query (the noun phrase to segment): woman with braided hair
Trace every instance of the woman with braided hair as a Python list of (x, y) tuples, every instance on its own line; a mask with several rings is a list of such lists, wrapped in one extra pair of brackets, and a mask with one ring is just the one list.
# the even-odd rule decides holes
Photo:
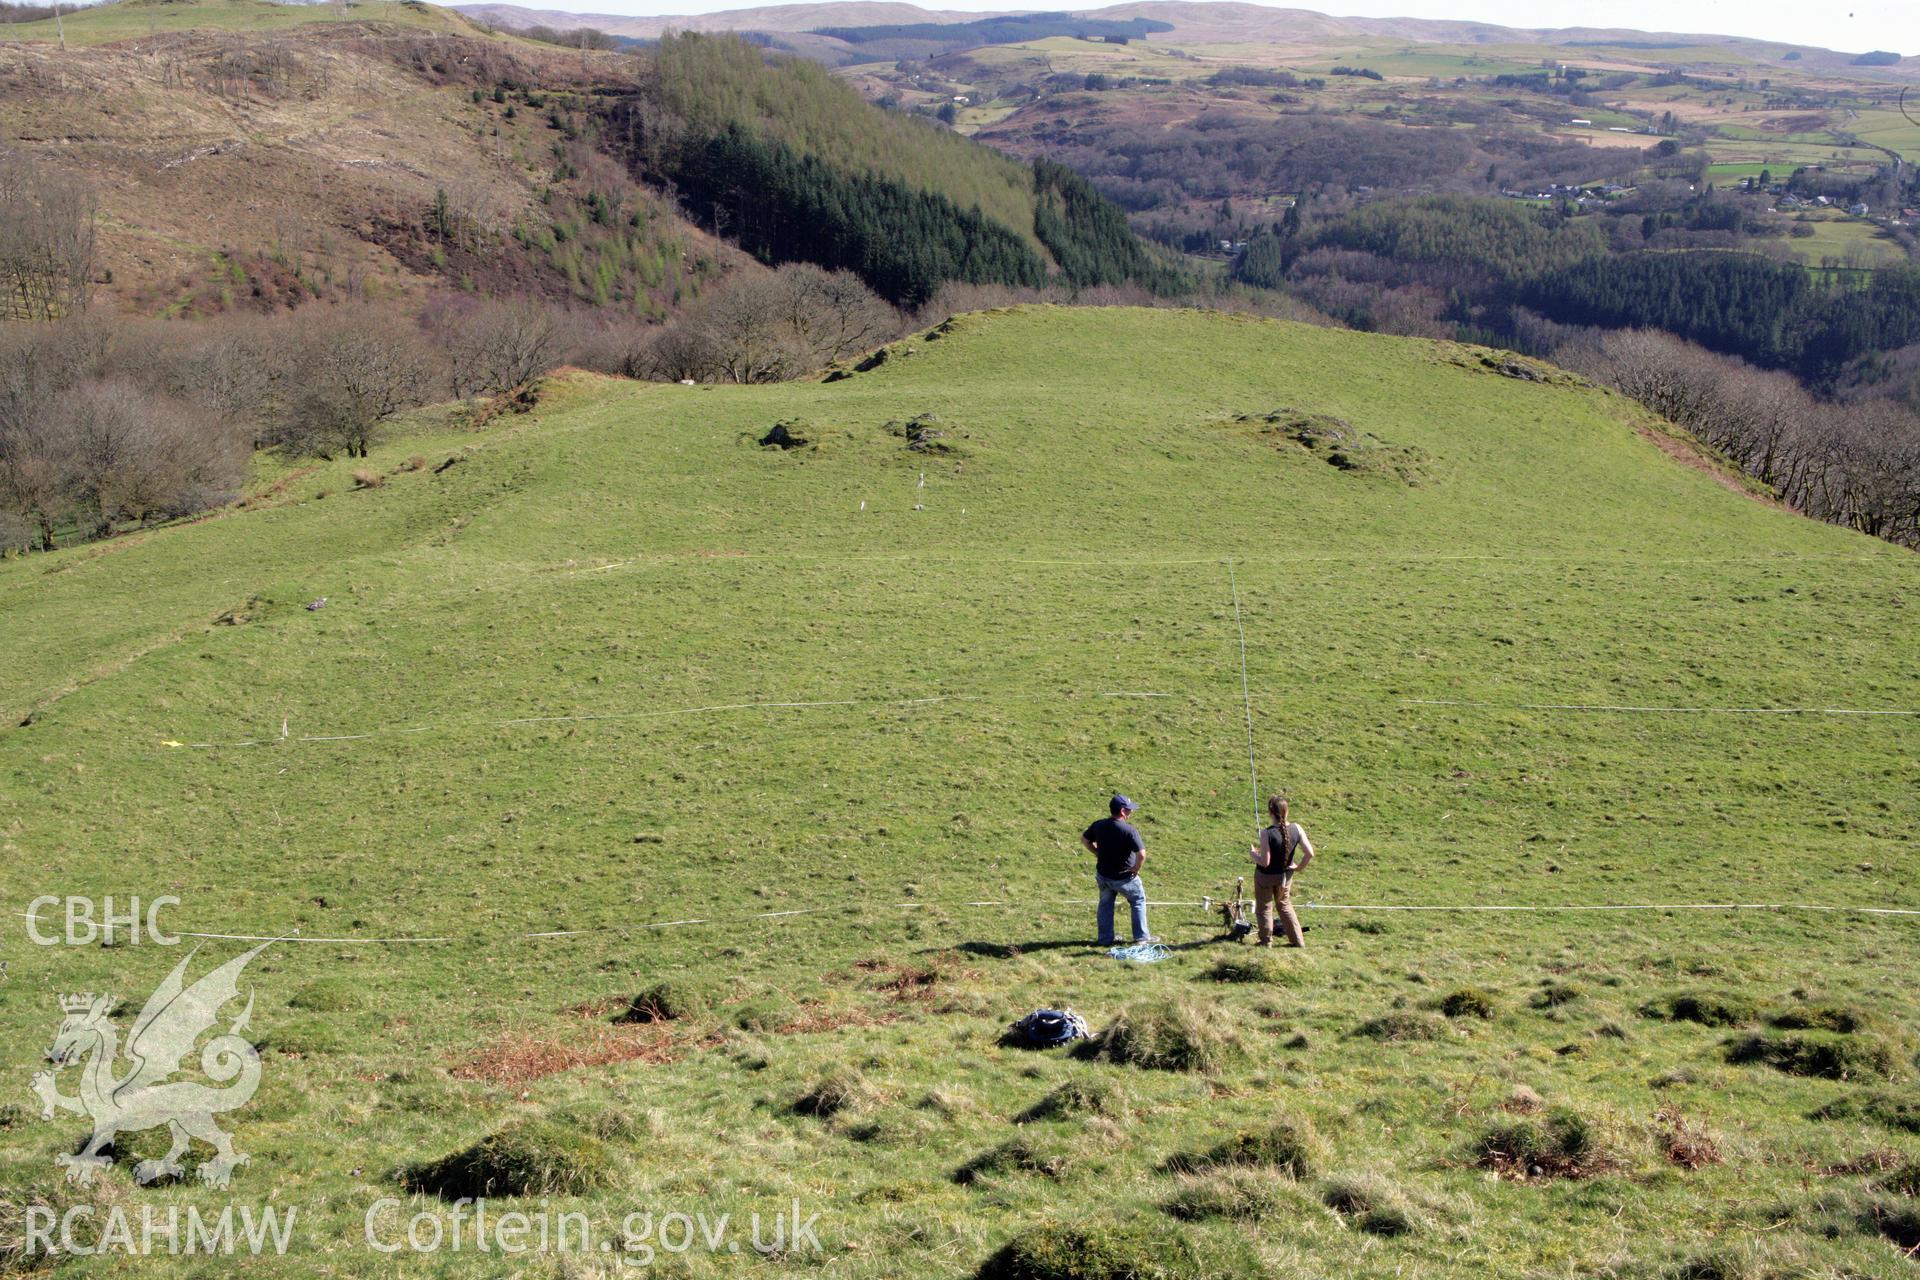
[(1289, 801), (1285, 795), (1274, 795), (1267, 801), (1272, 824), (1263, 829), (1250, 854), (1256, 868), (1255, 889), (1257, 946), (1272, 946), (1276, 908), (1289, 946), (1304, 947), (1303, 931), (1290, 899), (1291, 878), (1314, 858), (1314, 849), (1300, 825), (1289, 821)]

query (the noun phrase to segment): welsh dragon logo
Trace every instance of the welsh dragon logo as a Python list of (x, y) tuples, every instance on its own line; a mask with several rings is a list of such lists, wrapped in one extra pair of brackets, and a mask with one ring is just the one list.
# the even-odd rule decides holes
[[(232, 960), (187, 986), (183, 980), (193, 954), (182, 960), (147, 1000), (126, 1038), (124, 1071), (119, 1031), (109, 1016), (115, 1000), (111, 995), (73, 995), (60, 998), (65, 1020), (46, 1055), (53, 1069), (36, 1074), (31, 1084), (47, 1121), (63, 1110), (91, 1118), (93, 1135), (78, 1153), (55, 1158), (71, 1182), (90, 1187), (96, 1173), (113, 1163), (102, 1151), (120, 1135), (167, 1126), (173, 1142), (164, 1158), (139, 1162), (133, 1173), (141, 1185), (184, 1175), (183, 1159), (195, 1138), (214, 1148), (215, 1158), (199, 1166), (199, 1178), (210, 1187), (227, 1188), (234, 1169), (249, 1162), (214, 1118), (243, 1107), (255, 1096), (262, 1073), (258, 1050), (244, 1037), (253, 1009), (253, 996), (225, 1032), (208, 1041), (200, 1053), (200, 1072), (223, 1088), (174, 1079), (199, 1038), (218, 1024), (221, 1008), (239, 997), (238, 981), (246, 966), (272, 943), (266, 943)], [(56, 1075), (71, 1066), (79, 1066), (79, 1095), (61, 1094)]]

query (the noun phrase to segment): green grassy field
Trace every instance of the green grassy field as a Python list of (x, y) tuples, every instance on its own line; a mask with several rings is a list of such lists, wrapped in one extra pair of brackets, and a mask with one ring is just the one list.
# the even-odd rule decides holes
[(1875, 267), (1899, 264), (1906, 261), (1906, 255), (1899, 245), (1870, 222), (1835, 212), (1817, 215), (1809, 214), (1806, 220), (1814, 229), (1813, 236), (1783, 241), (1802, 261), (1811, 266), (1820, 266), (1830, 263)]
[(292, 4), (263, 0), (114, 0), (65, 13), (58, 24), (52, 19), (0, 26), (0, 40), (55, 40), (62, 32), (69, 44), (88, 45), (138, 38), (162, 32), (209, 29), (246, 33), (278, 30), (325, 21), (375, 21), (461, 34), (478, 34), (478, 29), (453, 11), (416, 0), (351, 0), (346, 4)]
[(1910, 163), (1920, 157), (1920, 124), (1912, 117), (1920, 115), (1920, 93), (1908, 94), (1910, 115), (1897, 110), (1874, 110), (1862, 112), (1856, 119), (1847, 122), (1847, 128), (1862, 140), (1897, 151)]
[[(1616, 396), (1492, 373), (1471, 349), (1188, 312), (1029, 308), (969, 316), (897, 345), (878, 369), (829, 384), (698, 388), (563, 377), (535, 414), (469, 433), (434, 417), (361, 462), (297, 472), (257, 509), (0, 566), (8, 662), (0, 671), (0, 960), (0, 1271), (40, 1267), (18, 1251), (25, 1205), (298, 1206), (289, 1275), (501, 1275), (498, 1255), (375, 1253), (366, 1228), (387, 1243), (440, 1201), (402, 1189), (401, 1171), (529, 1123), (551, 1202), (616, 1233), (626, 1213), (817, 1211), (825, 1256), (656, 1253), (663, 1274), (969, 1275), (1016, 1236), (1030, 1255), (991, 1274), (1156, 1275), (1906, 1275), (1915, 1156), (1913, 918), (1837, 911), (1410, 912), (1365, 908), (1754, 903), (1919, 907), (1920, 717), (1738, 712), (1737, 707), (1920, 711), (1920, 559), (1771, 507), (1663, 454)], [(19, 914), (36, 895), (180, 897), (166, 924), (209, 934), (446, 941), (280, 943), (248, 970), (265, 1084), (229, 1125), (251, 1160), (227, 1190), (135, 1187), (124, 1161), (86, 1194), (54, 1167), (87, 1125), (43, 1122), (28, 1087), (72, 990), (121, 995), (124, 1027), (180, 949), (31, 946)], [(1254, 959), (1190, 905), (1154, 909), (1172, 958), (1135, 968), (1092, 949), (1091, 874), (1075, 836), (1116, 788), (1138, 799), (1156, 900), (1230, 892), (1253, 825), (1229, 557), (1242, 601), (1260, 782), (1289, 790), (1322, 855), (1299, 884), (1310, 948)], [(1171, 1019), (1167, 1068), (1002, 1047), (1003, 1026), (1035, 1005), (1074, 1006), (1098, 1029)], [(223, 1259), (63, 1260), (75, 1274), (227, 1275)], [(632, 1275), (616, 1252), (523, 1259), (535, 1276)], [(685, 1017), (615, 1026), (609, 1016), (666, 981)], [(1222, 1168), (1203, 1153), (1283, 1121), (1294, 1139)], [(1342, 418), (1345, 444), (1298, 443), (1302, 414)], [(1045, 1266), (1048, 1247), (1113, 1256), (1105, 1268)], [(932, 452), (910, 451), (899, 422), (931, 413)], [(756, 443), (778, 421), (811, 443), (787, 452)], [(206, 939), (195, 973), (248, 944)], [(1692, 711), (1548, 711), (1547, 703)]]

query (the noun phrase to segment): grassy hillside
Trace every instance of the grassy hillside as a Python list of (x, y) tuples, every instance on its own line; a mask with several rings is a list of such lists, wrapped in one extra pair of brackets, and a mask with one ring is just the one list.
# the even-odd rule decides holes
[[(1229, 556), (1242, 598), (1261, 783), (1289, 790), (1323, 855), (1298, 886), (1312, 902), (1380, 907), (1745, 902), (1915, 907), (1920, 717), (1718, 712), (1712, 708), (1920, 709), (1919, 564), (1909, 553), (1791, 517), (1666, 456), (1623, 401), (1570, 383), (1506, 376), (1474, 350), (1196, 313), (1036, 308), (968, 316), (896, 346), (875, 370), (828, 384), (700, 388), (564, 378), (535, 415), (471, 434), (424, 422), (370, 460), (384, 484), (354, 490), (341, 466), (299, 473), (250, 511), (0, 566), (10, 661), (0, 671), (0, 902), (13, 913), (37, 895), (178, 895), (169, 924), (206, 933), (446, 942), (280, 944), (249, 970), (266, 1083), (231, 1126), (252, 1160), (227, 1192), (133, 1188), (125, 1164), (103, 1176), (119, 1204), (298, 1204), (301, 1265), (333, 1274), (496, 1274), (497, 1257), (375, 1255), (364, 1217), (407, 1167), (529, 1120), (539, 1162), (580, 1175), (560, 1204), (615, 1232), (628, 1211), (751, 1214), (803, 1201), (839, 1275), (968, 1275), (1010, 1240), (1050, 1224), (1088, 1224), (1087, 1244), (1026, 1236), (1029, 1255), (1156, 1257), (1167, 1275), (1594, 1275), (1898, 1275), (1914, 1210), (1889, 1171), (1915, 1159), (1910, 917), (1653, 909), (1585, 915), (1307, 909), (1309, 948), (1253, 964), (1191, 905), (1154, 909), (1172, 958), (1136, 969), (1092, 950), (1088, 868), (1075, 836), (1114, 788), (1139, 799), (1155, 899), (1219, 896), (1243, 870), (1251, 821)], [(15, 1239), (21, 1203), (76, 1203), (53, 1164), (83, 1126), (40, 1122), (25, 1092), (68, 990), (115, 991), (135, 1008), (181, 954), (156, 947), (37, 948), (4, 925), (0, 1072), (20, 1106), (0, 1110), (0, 1251)], [(1174, 1070), (1001, 1047), (1004, 1024), (1035, 1005), (1074, 1006), (1098, 1028), (1171, 1016)], [(616, 1026), (611, 1017), (660, 982), (677, 1018)], [(1284, 1120), (1291, 1143), (1248, 1143), (1220, 1169), (1204, 1153)], [(661, 1263), (688, 1275), (737, 1274), (738, 1260), (696, 1252)], [(1699, 709), (1687, 713), (1528, 710), (1548, 703)], [(433, 1199), (375, 1215), (385, 1241)], [(611, 1274), (580, 1258), (539, 1262), (537, 1274)], [(820, 1271), (804, 1252), (760, 1264), (765, 1274)], [(756, 443), (779, 421), (808, 444), (788, 451)], [(121, 1270), (185, 1276), (195, 1265), (165, 1258)], [(208, 940), (195, 971), (243, 945)]]
[[(100, 203), (95, 295), (130, 310), (173, 315), (283, 307), (309, 298), (413, 298), (431, 286), (622, 305), (647, 316), (663, 314), (741, 256), (681, 219), (670, 203), (644, 188), (581, 132), (572, 97), (620, 81), (626, 61), (567, 52), (479, 32), (443, 9), (361, 5), (346, 12), (379, 21), (334, 22), (331, 7), (251, 6), (309, 18), (312, 25), (232, 35), (222, 5), (194, 1), (150, 8), (186, 30), (64, 52), (45, 42), (5, 43), (14, 27), (0, 29), (0, 146), (92, 183)], [(83, 12), (68, 23), (103, 23), (150, 7), (126, 3)], [(428, 226), (443, 192), (455, 234)]]
[(414, 0), (349, 0), (344, 4), (293, 4), (262, 0), (112, 0), (65, 13), (58, 25), (52, 19), (0, 27), (0, 37), (9, 40), (55, 40), (62, 29), (69, 45), (92, 45), (192, 30), (243, 33), (277, 32), (324, 22), (382, 22), (436, 33), (478, 35), (481, 30), (454, 10)]

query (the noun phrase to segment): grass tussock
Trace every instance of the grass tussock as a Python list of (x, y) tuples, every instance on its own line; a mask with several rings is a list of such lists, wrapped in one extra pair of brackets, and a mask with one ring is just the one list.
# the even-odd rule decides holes
[[(70, 1225), (74, 1243), (88, 1250), (99, 1248), (108, 1204), (98, 1203), (113, 1192), (98, 1187), (88, 1190), (61, 1183), (34, 1189), (23, 1186), (0, 1189), (0, 1278), (36, 1275), (53, 1270), (62, 1260), (61, 1254), (30, 1238), (29, 1212), (52, 1213), (54, 1223)], [(54, 1227), (56, 1243), (61, 1227)]]
[(1877, 1199), (1871, 1203), (1863, 1217), (1863, 1223), (1910, 1256), (1920, 1251), (1920, 1207), (1909, 1201)]
[(1278, 961), (1274, 956), (1256, 950), (1245, 953), (1223, 956), (1200, 975), (1203, 980), (1237, 984), (1297, 985), (1299, 978), (1298, 971)]
[(1059, 1085), (1017, 1118), (1018, 1124), (1083, 1115), (1092, 1115), (1118, 1120), (1126, 1118), (1129, 1113), (1129, 1099), (1125, 1090), (1116, 1083), (1092, 1077), (1070, 1079)]
[(1310, 1178), (1326, 1153), (1324, 1145), (1309, 1123), (1303, 1119), (1279, 1121), (1263, 1127), (1243, 1130), (1204, 1152), (1174, 1158), (1169, 1165), (1180, 1172), (1230, 1168), (1263, 1168), (1297, 1179)]
[(1376, 1174), (1331, 1180), (1322, 1191), (1322, 1202), (1330, 1209), (1346, 1218), (1360, 1231), (1380, 1237), (1397, 1237), (1414, 1233), (1424, 1225), (1421, 1216), (1400, 1189), (1387, 1179)]
[(1846, 1035), (1818, 1032), (1799, 1032), (1771, 1035), (1753, 1034), (1730, 1041), (1725, 1049), (1726, 1060), (1737, 1065), (1763, 1064), (1788, 1075), (1838, 1080), (1886, 1080), (1902, 1074), (1899, 1054), (1885, 1038), (1875, 1035)]
[(1289, 1181), (1269, 1171), (1247, 1168), (1227, 1168), (1185, 1178), (1164, 1207), (1171, 1216), (1184, 1221), (1226, 1220), (1236, 1222), (1257, 1222), (1277, 1216), (1289, 1203)]
[(434, 1195), (449, 1201), (465, 1198), (579, 1195), (609, 1187), (615, 1182), (616, 1169), (611, 1155), (598, 1139), (571, 1127), (543, 1120), (531, 1120), (508, 1126), (471, 1145), (440, 1158), (408, 1167), (400, 1176), (401, 1184), (411, 1192)]
[(1530, 999), (1530, 1003), (1535, 1009), (1548, 1010), (1559, 1009), (1584, 997), (1584, 990), (1575, 984), (1549, 982), (1542, 985)]
[(1217, 1007), (1182, 998), (1138, 1002), (1119, 1015), (1113, 1022), (1075, 1050), (1080, 1057), (1151, 1069), (1207, 1074), (1219, 1072), (1239, 1050), (1242, 1041), (1229, 1016)]
[(1689, 1022), (1704, 1026), (1719, 1027), (1744, 1026), (1758, 1021), (1761, 1011), (1759, 1002), (1747, 996), (1723, 991), (1688, 991), (1667, 995), (1643, 1005), (1640, 1011), (1643, 1016), (1660, 1020)]
[(1851, 1034), (1868, 1030), (1876, 1024), (1870, 1015), (1854, 1006), (1834, 1004), (1805, 1004), (1781, 1011), (1769, 1019), (1769, 1026), (1784, 1030), (1818, 1030), (1841, 1034)]
[(1191, 1240), (1181, 1231), (1143, 1219), (1045, 1224), (1027, 1229), (989, 1257), (976, 1273), (976, 1280), (1189, 1280), (1207, 1274)]
[(1910, 1092), (1878, 1091), (1861, 1095), (1844, 1096), (1816, 1110), (1810, 1118), (1818, 1120), (1843, 1121), (1867, 1120), (1887, 1128), (1920, 1135), (1920, 1093)]
[(1072, 1157), (1060, 1148), (1021, 1136), (976, 1155), (953, 1172), (952, 1180), (962, 1185), (971, 1185), (984, 1179), (1021, 1174), (1037, 1174), (1050, 1178), (1060, 1178), (1072, 1165)]
[(851, 1068), (841, 1068), (830, 1072), (816, 1080), (792, 1102), (790, 1109), (796, 1114), (828, 1119), (874, 1100), (875, 1091), (860, 1072)]
[(260, 1051), (303, 1057), (349, 1052), (353, 1046), (348, 1037), (334, 1021), (319, 1017), (305, 1016), (286, 1018), (276, 1023), (270, 1030), (253, 1035), (254, 1043)]
[(1497, 1007), (1493, 996), (1483, 989), (1476, 987), (1464, 987), (1451, 992), (1441, 999), (1439, 1007), (1444, 1016), (1455, 1019), (1471, 1017), (1490, 1020), (1495, 1014)]
[(1351, 1035), (1356, 1037), (1391, 1043), (1440, 1040), (1448, 1034), (1444, 1024), (1430, 1015), (1396, 1009), (1371, 1019), (1357, 1026)]
[(350, 1012), (359, 1007), (359, 993), (352, 983), (339, 979), (322, 979), (302, 987), (288, 999), (289, 1008), (318, 1013), (333, 1013)]
[(1525, 1117), (1498, 1122), (1486, 1129), (1475, 1143), (1476, 1164), (1505, 1177), (1522, 1180), (1581, 1179), (1612, 1171), (1623, 1163), (1616, 1144), (1598, 1120), (1569, 1107), (1561, 1107), (1539, 1117)]
[(1788, 1277), (1810, 1274), (1805, 1268), (1805, 1260), (1778, 1241), (1751, 1238), (1724, 1244), (1708, 1252), (1690, 1257), (1669, 1274), (1676, 1280), (1784, 1280)]
[(1920, 1161), (1910, 1161), (1893, 1170), (1877, 1184), (1882, 1190), (1911, 1199), (1920, 1198)]
[(645, 1024), (680, 1020), (699, 1016), (709, 1009), (710, 1003), (705, 994), (687, 984), (670, 980), (660, 982), (633, 996), (615, 1021), (624, 1024)]
[(368, 469), (357, 469), (352, 472), (352, 479), (356, 489), (374, 489), (382, 487), (386, 484), (387, 478), (384, 474)]

